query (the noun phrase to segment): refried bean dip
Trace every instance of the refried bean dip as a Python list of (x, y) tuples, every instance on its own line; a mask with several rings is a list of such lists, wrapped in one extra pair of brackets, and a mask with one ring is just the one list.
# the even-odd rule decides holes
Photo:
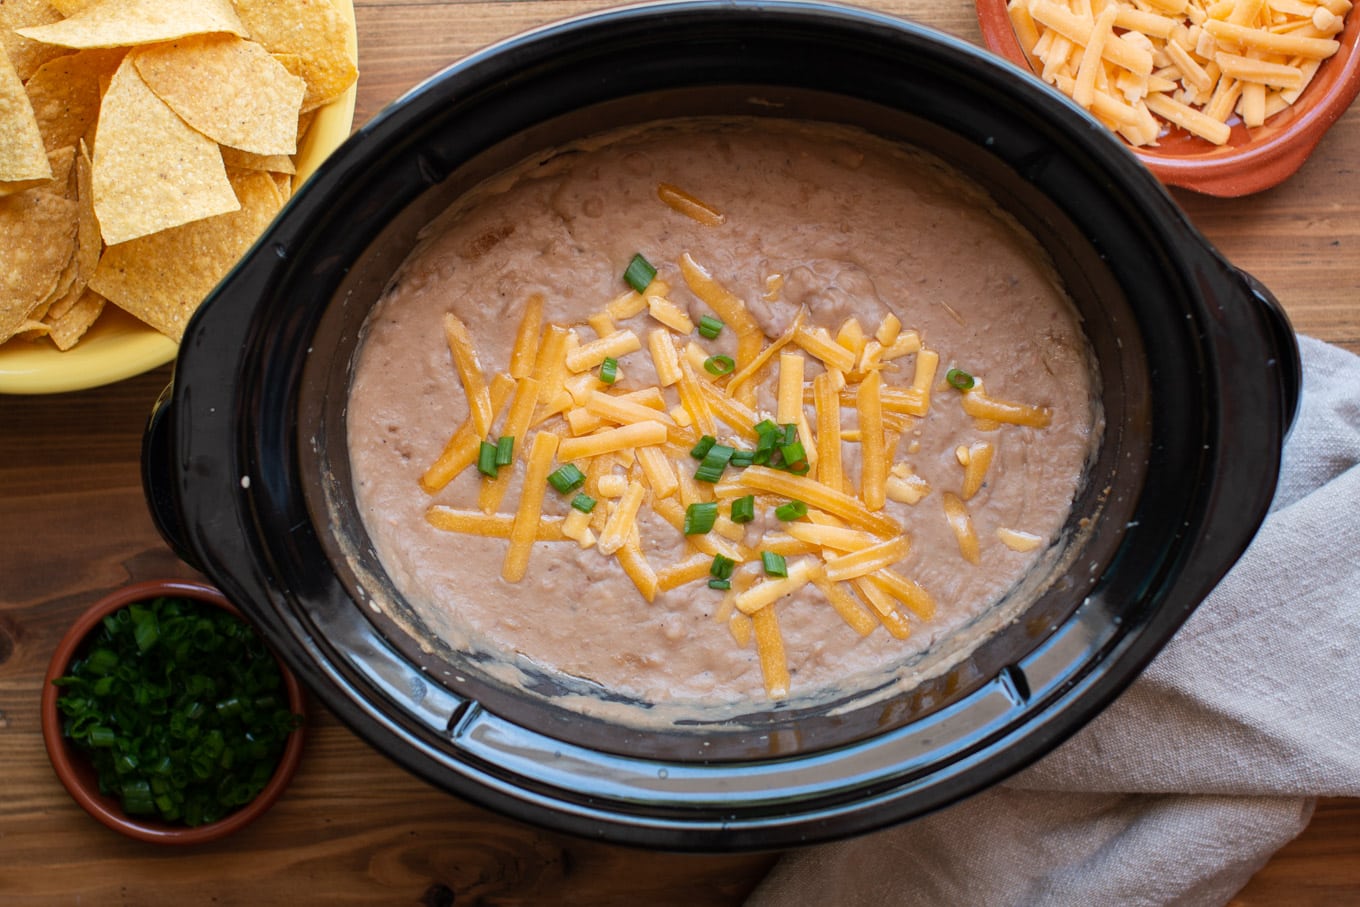
[(429, 226), (369, 318), (354, 368), (347, 416), (354, 489), (367, 532), (392, 582), (429, 630), (446, 641), (585, 680), (642, 703), (727, 704), (809, 696), (900, 670), (993, 610), (1058, 545), (1101, 425), (1089, 352), (1074, 311), (1034, 242), (978, 189), (933, 157), (853, 130), (755, 118), (667, 121), (587, 141), (528, 162), (473, 192)]

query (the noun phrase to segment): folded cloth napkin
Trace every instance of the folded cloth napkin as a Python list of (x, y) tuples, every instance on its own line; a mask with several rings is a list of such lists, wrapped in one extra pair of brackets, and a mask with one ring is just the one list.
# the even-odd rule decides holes
[(883, 832), (786, 854), (748, 900), (747, 907), (794, 904), (887, 905), (1211, 905), (1226, 903), (1277, 850), (1306, 827), (1318, 796), (1360, 796), (1360, 443), (1360, 357), (1310, 338), (1300, 338), (1305, 378), (1300, 412), (1285, 448), (1282, 473), (1270, 514), (1245, 555), (1125, 694), (1070, 740), (1023, 772), (951, 808)]

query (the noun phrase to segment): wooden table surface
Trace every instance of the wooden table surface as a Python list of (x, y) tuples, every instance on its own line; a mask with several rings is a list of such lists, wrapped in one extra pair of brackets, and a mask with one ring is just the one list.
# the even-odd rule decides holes
[[(122, 839), (87, 817), (57, 783), (42, 747), (38, 715), (39, 689), (47, 660), (64, 628), (102, 593), (136, 579), (194, 575), (163, 545), (147, 515), (138, 474), (142, 424), (169, 377), (169, 367), (98, 390), (48, 397), (0, 397), (0, 904), (393, 904), (722, 905), (739, 903), (774, 859), (771, 855), (696, 856), (647, 853), (569, 838), (498, 817), (418, 781), (372, 750), (322, 708), (313, 705), (303, 766), (281, 801), (262, 820), (228, 840), (185, 852)], [(1342, 118), (1301, 172), (1279, 188), (1240, 201), (1177, 195), (1197, 225), (1239, 266), (1256, 275), (1280, 297), (1300, 331), (1360, 351), (1360, 123), (1360, 107)], [(415, 83), (472, 50), (523, 29), (607, 5), (579, 0), (436, 2), (432, 0), (358, 0), (357, 9), (361, 70), (356, 127)], [(1360, 800), (1321, 802), (1308, 831), (1271, 859), (1234, 904), (1335, 904), (1360, 901)], [(876, 5), (976, 42), (978, 34), (969, 0), (894, 0)]]

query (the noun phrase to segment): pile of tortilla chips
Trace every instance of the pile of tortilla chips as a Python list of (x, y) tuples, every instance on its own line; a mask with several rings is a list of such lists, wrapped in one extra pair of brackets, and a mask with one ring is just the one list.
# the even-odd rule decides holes
[(70, 349), (110, 302), (177, 341), (195, 308), (269, 223), (291, 192), (294, 156), (315, 110), (343, 94), (358, 76), (345, 20), (331, 0), (0, 0), (0, 344), (17, 337)]

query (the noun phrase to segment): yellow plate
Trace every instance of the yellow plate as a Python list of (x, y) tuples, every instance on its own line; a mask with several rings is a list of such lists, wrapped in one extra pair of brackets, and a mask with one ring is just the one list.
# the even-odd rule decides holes
[[(174, 360), (178, 344), (110, 304), (83, 338), (71, 349), (63, 353), (47, 342), (11, 341), (0, 346), (0, 393), (17, 394), (57, 393), (87, 389), (129, 378)], [(294, 187), (300, 185), (351, 132), (356, 100), (356, 83), (343, 95), (319, 110), (298, 153)], [(350, 51), (358, 53), (352, 0), (336, 0), (336, 5), (348, 22)]]

